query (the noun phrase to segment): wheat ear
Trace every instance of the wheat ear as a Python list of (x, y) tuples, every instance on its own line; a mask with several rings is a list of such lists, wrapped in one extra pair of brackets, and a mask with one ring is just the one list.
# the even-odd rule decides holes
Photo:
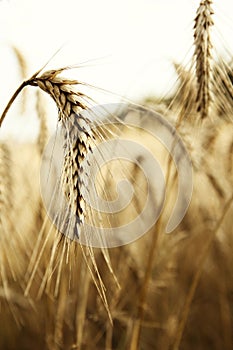
[(202, 0), (198, 8), (195, 20), (194, 31), (194, 38), (195, 52), (194, 52), (196, 63), (197, 92), (197, 110), (200, 114), (202, 120), (208, 117), (211, 100), (211, 93), (210, 95), (212, 75), (211, 70), (211, 62), (212, 58), (211, 51), (212, 47), (210, 33), (210, 28), (214, 23), (212, 17), (213, 11), (211, 7), (212, 1), (210, 0)]
[[(59, 113), (59, 119), (62, 123), (64, 134), (64, 148), (66, 152), (64, 156), (64, 165), (62, 179), (63, 189), (69, 205), (73, 213), (77, 215), (77, 224), (81, 224), (84, 222), (85, 212), (85, 202), (83, 196), (83, 191), (85, 191), (85, 173), (82, 164), (84, 159), (89, 151), (91, 151), (93, 136), (89, 127), (90, 122), (79, 113), (88, 108), (83, 94), (75, 90), (74, 86), (78, 84), (78, 81), (65, 79), (58, 77), (60, 70), (57, 71), (53, 70), (45, 73), (32, 81), (32, 85), (38, 86), (52, 97), (58, 107)], [(78, 235), (77, 231), (74, 227), (74, 235)], [(78, 130), (79, 135), (76, 134)]]
[[(72, 210), (77, 216), (77, 223), (80, 224), (84, 222), (85, 211), (83, 195), (85, 180), (85, 174), (82, 163), (87, 153), (91, 150), (94, 137), (91, 132), (90, 127), (90, 122), (79, 113), (88, 108), (88, 104), (90, 100), (87, 96), (75, 90), (75, 86), (82, 84), (76, 80), (72, 80), (60, 77), (59, 74), (67, 68), (55, 70), (51, 70), (39, 75), (40, 72), (35, 74), (28, 80), (22, 83), (20, 87), (16, 91), (9, 102), (0, 119), (0, 127), (12, 103), (25, 86), (36, 86), (40, 88), (51, 96), (55, 102), (58, 108), (59, 116), (58, 120), (62, 123), (64, 134), (64, 138), (66, 153), (64, 157), (64, 164), (62, 180), (65, 195)], [(77, 131), (79, 131), (79, 135), (77, 138)]]
[[(74, 236), (78, 231), (80, 226), (84, 221), (86, 214), (83, 192), (88, 190), (87, 185), (88, 169), (84, 169), (83, 162), (88, 152), (92, 152), (93, 146), (96, 141), (95, 136), (90, 127), (91, 122), (82, 112), (88, 109), (92, 101), (89, 97), (77, 91), (77, 85), (85, 85), (79, 81), (62, 78), (58, 75), (68, 68), (64, 68), (57, 70), (51, 70), (41, 74), (41, 70), (35, 74), (28, 80), (23, 82), (15, 92), (8, 103), (0, 119), (0, 126), (15, 99), (26, 86), (34, 86), (40, 88), (51, 96), (55, 102), (58, 108), (59, 115), (58, 119), (62, 125), (62, 130), (64, 134), (64, 148), (66, 152), (64, 156), (62, 179), (63, 189), (73, 213), (77, 215), (75, 222), (69, 222), (70, 217), (68, 212), (65, 220), (62, 219), (65, 229), (73, 229)], [(94, 254), (92, 247), (86, 247), (86, 251), (82, 250), (83, 255), (98, 291), (108, 313), (111, 321), (111, 317), (105, 293), (105, 288), (97, 267)], [(112, 271), (106, 253), (102, 251), (110, 271)], [(33, 270), (35, 274), (37, 266)], [(40, 252), (39, 260), (42, 252)]]
[(40, 154), (42, 154), (48, 138), (48, 128), (47, 124), (46, 111), (44, 107), (44, 103), (42, 95), (40, 91), (38, 89), (36, 96), (36, 109), (39, 120), (40, 125), (39, 134), (37, 139), (37, 143), (38, 149)]
[[(18, 47), (14, 46), (11, 47), (13, 51), (17, 61), (19, 69), (20, 77), (22, 80), (26, 79), (27, 75), (27, 71), (28, 69), (26, 60), (23, 53), (22, 52)], [(21, 113), (24, 113), (26, 109), (27, 96), (27, 92), (25, 89), (22, 94)]]

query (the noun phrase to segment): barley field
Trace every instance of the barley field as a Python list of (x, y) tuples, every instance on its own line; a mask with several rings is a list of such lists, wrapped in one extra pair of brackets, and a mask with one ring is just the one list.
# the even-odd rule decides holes
[[(71, 78), (73, 66), (65, 66), (61, 69), (47, 70), (45, 66), (28, 78), (27, 59), (17, 47), (12, 47), (22, 76), (22, 83), (2, 108), (0, 123), (2, 132), (16, 98), (20, 98), (21, 115), (26, 110), (30, 90), (34, 93), (34, 112), (37, 117), (35, 142), (2, 138), (0, 142), (0, 350), (22, 349), (75, 350), (195, 350), (229, 350), (233, 348), (233, 147), (233, 60), (217, 54), (211, 36), (215, 23), (211, 0), (201, 0), (194, 9), (192, 60), (186, 64), (173, 62), (176, 80), (172, 94), (167, 97), (148, 96), (133, 104), (123, 98), (120, 104), (100, 106), (84, 91), (88, 84)], [(50, 131), (46, 98), (52, 99), (55, 106), (56, 130), (54, 136)]]

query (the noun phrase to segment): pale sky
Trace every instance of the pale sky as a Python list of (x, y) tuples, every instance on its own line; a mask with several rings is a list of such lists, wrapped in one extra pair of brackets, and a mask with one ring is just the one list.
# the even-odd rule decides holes
[[(0, 70), (2, 86), (0, 90), (0, 105), (2, 110), (7, 100), (20, 82), (14, 58), (10, 49), (10, 45), (16, 45), (24, 54), (28, 62), (28, 72), (29, 76), (44, 65), (49, 58), (61, 47), (61, 51), (49, 63), (48, 69), (87, 61), (87, 67), (75, 70), (72, 74), (75, 78), (135, 100), (143, 96), (155, 94), (165, 95), (174, 84), (175, 78), (172, 66), (172, 61), (187, 62), (192, 53), (193, 23), (199, 0), (69, 0), (65, 1), (47, 0), (0, 0), (0, 29), (1, 61)], [(220, 51), (225, 47), (233, 52), (233, 0), (216, 0), (213, 4), (215, 25), (214, 34), (215, 41)]]

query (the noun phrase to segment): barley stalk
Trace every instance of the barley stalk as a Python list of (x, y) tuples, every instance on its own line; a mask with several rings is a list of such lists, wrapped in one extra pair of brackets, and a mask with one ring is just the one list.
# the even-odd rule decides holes
[(197, 110), (200, 114), (202, 120), (208, 117), (209, 109), (211, 101), (211, 93), (210, 95), (212, 77), (211, 68), (211, 61), (212, 57), (211, 52), (212, 47), (210, 33), (210, 28), (214, 23), (212, 17), (213, 11), (211, 7), (212, 0), (202, 0), (196, 14), (194, 29), (194, 39), (196, 63), (197, 92)]

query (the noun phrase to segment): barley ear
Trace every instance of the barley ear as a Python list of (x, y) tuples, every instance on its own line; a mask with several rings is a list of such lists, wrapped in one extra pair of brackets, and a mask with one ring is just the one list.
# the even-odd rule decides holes
[(208, 117), (209, 113), (209, 109), (211, 101), (211, 92), (210, 94), (212, 77), (211, 64), (212, 57), (211, 52), (212, 47), (210, 33), (210, 29), (214, 23), (212, 17), (213, 13), (214, 13), (211, 7), (212, 0), (202, 0), (198, 8), (196, 15), (194, 29), (194, 41), (195, 51), (194, 51), (196, 66), (197, 90), (197, 96), (196, 100), (197, 104), (197, 110), (200, 114), (202, 120)]

